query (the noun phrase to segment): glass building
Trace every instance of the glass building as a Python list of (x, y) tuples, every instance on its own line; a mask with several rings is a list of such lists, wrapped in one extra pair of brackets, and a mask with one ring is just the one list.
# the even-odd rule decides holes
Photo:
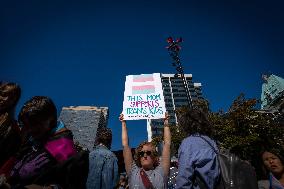
[[(177, 118), (175, 112), (176, 109), (181, 107), (184, 106), (188, 106), (188, 101), (185, 88), (183, 82), (182, 78), (178, 77), (175, 77), (175, 74), (161, 74), (161, 78), (162, 84), (165, 103), (166, 109), (170, 116), (170, 121), (169, 119), (170, 124), (177, 124)], [(192, 74), (184, 74), (187, 86), (188, 86), (189, 98), (191, 104), (194, 104), (194, 101), (202, 98), (202, 94), (201, 83), (194, 83), (192, 80)], [(162, 134), (163, 124), (163, 120), (161, 119), (158, 119), (154, 120), (148, 120), (147, 125), (148, 137), (148, 141), (149, 141), (153, 138), (152, 137), (158, 136)]]
[(263, 75), (263, 79), (264, 81), (262, 85), (261, 102), (261, 109), (268, 109), (266, 110), (273, 109), (277, 109), (281, 108), (281, 104), (283, 108), (284, 98), (284, 79), (278, 76), (272, 74), (270, 75)]
[(280, 124), (284, 124), (284, 79), (281, 77), (277, 76), (273, 74), (263, 74), (262, 77), (263, 80), (261, 98), (261, 108), (262, 109), (257, 112), (264, 113), (265, 113), (269, 115), (275, 120), (277, 120)]

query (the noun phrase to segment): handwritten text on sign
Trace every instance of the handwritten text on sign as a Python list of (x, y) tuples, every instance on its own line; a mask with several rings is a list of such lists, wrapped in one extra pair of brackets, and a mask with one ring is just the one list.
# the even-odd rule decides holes
[(123, 112), (125, 119), (156, 119), (163, 118), (165, 111), (165, 106), (160, 76), (159, 74), (142, 74), (144, 75), (127, 76), (126, 82), (125, 86), (126, 86), (124, 95)]

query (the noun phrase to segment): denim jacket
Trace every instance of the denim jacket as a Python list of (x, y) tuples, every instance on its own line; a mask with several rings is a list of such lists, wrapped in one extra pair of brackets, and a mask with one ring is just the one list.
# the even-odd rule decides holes
[[(214, 188), (219, 177), (220, 172), (219, 170), (219, 166), (216, 153), (213, 150), (204, 140), (197, 135), (191, 135), (183, 140), (179, 149), (179, 170), (178, 174), (176, 178), (176, 189), (198, 189), (200, 188), (195, 181), (195, 174), (198, 174), (206, 184), (206, 188)], [(214, 148), (218, 151), (218, 149), (215, 142), (207, 136), (202, 135), (205, 139), (209, 141)]]
[(94, 148), (94, 149), (89, 155), (89, 171), (86, 186), (87, 189), (110, 189), (114, 188), (118, 181), (118, 170), (117, 159), (115, 155), (106, 147), (103, 145), (99, 145)]

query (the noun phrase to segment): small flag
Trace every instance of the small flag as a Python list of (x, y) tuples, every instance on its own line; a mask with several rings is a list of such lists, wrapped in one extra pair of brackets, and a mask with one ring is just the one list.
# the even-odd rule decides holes
[(132, 86), (132, 95), (141, 94), (148, 94), (155, 93), (155, 86), (153, 85), (144, 85), (140, 86)]
[(144, 74), (142, 75), (133, 75), (133, 82), (141, 82), (154, 81), (154, 79), (153, 74)]

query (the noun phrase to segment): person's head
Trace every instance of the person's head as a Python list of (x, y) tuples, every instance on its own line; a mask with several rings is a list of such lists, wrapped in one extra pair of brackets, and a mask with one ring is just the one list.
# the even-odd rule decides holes
[(112, 140), (112, 132), (110, 128), (102, 127), (103, 128), (99, 128), (97, 131), (95, 143), (95, 145), (103, 144), (104, 145), (109, 149), (111, 148)]
[(197, 133), (206, 135), (210, 137), (212, 137), (212, 126), (208, 118), (206, 113), (205, 113), (200, 109), (191, 109), (185, 108), (177, 112), (177, 114), (178, 124), (182, 132), (186, 133), (186, 135), (190, 135), (195, 134)]
[(261, 156), (263, 164), (267, 171), (271, 172), (275, 177), (281, 177), (284, 173), (284, 166), (283, 162), (284, 162), (283, 156), (279, 155), (281, 154), (274, 150), (266, 150), (261, 153)]
[(38, 140), (42, 140), (46, 138), (50, 134), (52, 129), (56, 127), (57, 123), (57, 110), (55, 105), (51, 99), (47, 97), (43, 96), (34, 96), (24, 104), (19, 114), (19, 123), (24, 125), (23, 126), (34, 139)]
[(3, 82), (1, 83), (0, 84), (0, 113), (13, 111), (21, 95), (21, 90), (20, 86), (15, 83), (9, 83)]
[(148, 170), (155, 168), (159, 163), (159, 159), (158, 154), (154, 145), (150, 142), (143, 142), (136, 148), (135, 153), (135, 162), (138, 167), (142, 167), (143, 169)]

